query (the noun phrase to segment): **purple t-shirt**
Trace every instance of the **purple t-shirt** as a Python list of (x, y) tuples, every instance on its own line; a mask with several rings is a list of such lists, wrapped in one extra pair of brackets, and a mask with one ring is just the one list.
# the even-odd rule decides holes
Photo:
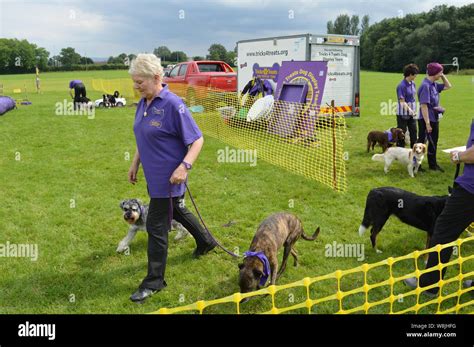
[[(430, 122), (438, 122), (438, 118), (433, 111), (433, 107), (439, 106), (439, 94), (444, 88), (444, 84), (440, 84), (435, 82), (431, 82), (428, 78), (425, 78), (422, 83), (418, 91), (418, 100), (421, 106), (423, 103), (428, 105), (429, 118)], [(422, 111), (420, 106), (420, 120), (424, 120), (423, 119)]]
[(163, 83), (163, 88), (159, 95), (155, 97), (147, 107), (145, 98), (141, 99), (137, 107), (134, 125), (134, 130), (137, 146), (148, 187), (148, 191), (151, 198), (168, 198), (171, 192), (172, 197), (182, 196), (185, 191), (185, 184), (173, 185), (168, 181), (175, 169), (180, 165), (188, 151), (188, 146), (200, 138), (202, 134), (183, 101), (176, 95), (169, 91), (168, 86)]
[(416, 90), (416, 86), (414, 82), (409, 82), (404, 78), (397, 87), (396, 91), (397, 93), (398, 106), (397, 109), (397, 115), (401, 115), (403, 119), (409, 119), (412, 117), (407, 110), (402, 107), (400, 103), (400, 99), (403, 98), (408, 105), (412, 110), (416, 110), (416, 102), (415, 98)]
[(72, 80), (71, 82), (70, 80), (69, 87), (71, 89), (72, 89), (78, 84), (84, 83), (80, 80)]
[[(460, 186), (472, 194), (474, 194), (474, 164), (464, 164), (464, 168), (463, 175), (458, 177), (456, 181)], [(466, 145), (467, 148), (473, 147), (474, 143), (474, 120), (471, 125), (471, 131), (470, 136)]]

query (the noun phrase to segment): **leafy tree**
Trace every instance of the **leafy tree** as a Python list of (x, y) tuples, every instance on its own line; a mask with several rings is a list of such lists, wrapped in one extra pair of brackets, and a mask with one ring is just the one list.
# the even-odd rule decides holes
[(226, 59), (224, 61), (230, 65), (230, 66), (235, 67), (237, 65), (236, 62), (237, 54), (233, 51), (228, 51), (226, 57)]
[(62, 65), (60, 61), (60, 56), (58, 55), (56, 55), (48, 59), (48, 66), (62, 66)]
[(80, 62), (80, 64), (86, 65), (90, 65), (94, 64), (94, 62), (91, 58), (87, 57), (81, 57)]
[(74, 48), (70, 47), (68, 47), (62, 49), (59, 55), (60, 57), (60, 62), (65, 66), (70, 66), (81, 63), (80, 62), (81, 58), (80, 54), (77, 53)]
[(172, 51), (170, 55), (170, 61), (177, 62), (184, 62), (188, 60), (187, 56), (184, 52), (180, 51)]
[(327, 24), (327, 32), (328, 34), (332, 34), (335, 33), (334, 23), (332, 21), (328, 21)]
[(360, 28), (360, 33), (362, 36), (367, 29), (368, 29), (369, 25), (369, 19), (370, 19), (369, 15), (364, 15), (362, 18), (361, 29)]
[[(354, 35), (359, 35), (361, 28), (359, 28), (360, 19), (358, 15), (354, 15), (350, 17), (346, 14), (343, 14), (338, 16), (334, 22), (330, 21), (327, 22), (327, 34)], [(368, 15), (364, 24), (364, 25), (368, 25)]]
[(349, 34), (352, 35), (358, 35), (360, 31), (359, 26), (359, 16), (357, 15), (353, 15), (350, 19), (350, 27)]
[(26, 40), (10, 39), (2, 38), (4, 39), (0, 39), (0, 73), (18, 73), (33, 72), (36, 65), (44, 68), (47, 64), (49, 53), (43, 48), (38, 47), (34, 44), (30, 43)]
[(36, 62), (39, 69), (42, 70), (46, 69), (48, 64), (48, 58), (50, 53), (45, 49), (41, 47), (37, 47), (35, 44), (35, 52)]
[(168, 47), (164, 46), (160, 46), (160, 47), (154, 49), (153, 54), (154, 54), (158, 57), (160, 57), (162, 61), (166, 61), (171, 60), (171, 52)]
[(474, 38), (472, 34), (474, 30), (474, 3), (459, 8), (445, 5), (435, 7), (429, 12), (407, 15), (402, 18), (389, 18), (367, 27), (363, 17), (361, 36), (361, 67), (366, 69), (382, 71), (395, 71), (400, 72), (404, 65), (411, 63), (417, 63), (423, 73), (428, 62), (437, 61), (446, 64), (452, 64), (454, 56), (458, 58), (458, 62), (462, 68), (474, 68)]
[(350, 22), (350, 18), (348, 15), (344, 14), (337, 17), (334, 23), (334, 34), (349, 34), (351, 29)]
[(213, 44), (208, 48), (209, 53), (207, 57), (209, 60), (213, 60), (226, 61), (227, 57), (227, 51), (223, 45), (219, 44)]

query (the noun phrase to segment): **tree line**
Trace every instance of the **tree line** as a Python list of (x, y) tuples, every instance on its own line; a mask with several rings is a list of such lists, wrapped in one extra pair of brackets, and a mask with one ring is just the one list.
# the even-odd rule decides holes
[(443, 5), (435, 7), (428, 12), (403, 16), (403, 12), (397, 17), (385, 19), (372, 25), (368, 25), (369, 17), (364, 15), (360, 28), (358, 16), (339, 15), (335, 21), (327, 22), (327, 32), (335, 34), (360, 35), (361, 55), (361, 69), (389, 72), (397, 72), (402, 71), (404, 65), (411, 63), (416, 63), (424, 73), (427, 64), (432, 61), (448, 64), (458, 63), (462, 69), (474, 69), (474, 3), (461, 7)]
[[(358, 15), (349, 16), (345, 14), (339, 15), (334, 21), (327, 22), (327, 34), (360, 35), (361, 69), (388, 72), (399, 72), (407, 63), (417, 63), (423, 71), (428, 62), (435, 61), (445, 64), (456, 62), (464, 69), (474, 69), (474, 3), (460, 7), (440, 5), (427, 12), (403, 15), (401, 12), (397, 17), (385, 19), (370, 26), (368, 14), (360, 19)], [(135, 55), (123, 53), (115, 57), (109, 57), (106, 64), (96, 64), (91, 58), (82, 56), (71, 47), (62, 48), (58, 55), (51, 57), (46, 49), (24, 40), (0, 38), (0, 74), (34, 72), (36, 66), (42, 71), (85, 70), (104, 69), (126, 69)], [(236, 47), (229, 52), (222, 44), (214, 43), (209, 48), (206, 57), (197, 56), (189, 57), (182, 51), (171, 51), (166, 45), (154, 48), (153, 53), (161, 59), (164, 66), (190, 60), (222, 60), (235, 67), (237, 54)]]
[[(34, 72), (37, 66), (42, 72), (47, 71), (101, 70), (127, 69), (131, 62), (137, 55), (122, 53), (117, 56), (110, 56), (106, 63), (95, 63), (90, 57), (82, 56), (72, 47), (62, 48), (59, 54), (51, 57), (49, 52), (44, 48), (38, 46), (25, 40), (11, 39), (2, 38), (0, 41), (0, 74), (30, 73)], [(185, 52), (181, 51), (171, 51), (167, 46), (161, 46), (153, 50), (154, 54), (161, 58), (163, 66), (177, 63), (187, 61), (191, 58), (193, 60), (223, 60), (234, 66), (236, 51), (227, 51), (224, 46), (218, 44), (214, 44), (208, 49), (209, 53), (206, 57), (194, 56), (189, 58)]]
[(165, 46), (161, 46), (154, 49), (153, 53), (157, 56), (161, 58), (162, 62), (165, 65), (173, 63), (177, 63), (187, 61), (191, 59), (195, 61), (202, 60), (216, 60), (223, 61), (227, 63), (232, 66), (235, 66), (235, 60), (237, 55), (236, 48), (232, 51), (227, 51), (223, 45), (215, 43), (210, 46), (208, 50), (209, 54), (205, 57), (201, 56), (194, 56), (189, 58), (185, 53), (181, 51), (177, 51), (171, 52), (169, 48)]

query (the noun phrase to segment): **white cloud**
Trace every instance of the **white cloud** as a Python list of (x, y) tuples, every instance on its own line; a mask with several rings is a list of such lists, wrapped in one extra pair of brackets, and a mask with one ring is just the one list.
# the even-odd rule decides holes
[[(221, 43), (228, 49), (233, 49), (237, 41), (252, 38), (271, 36), (280, 36), (303, 33), (326, 33), (326, 21), (333, 20), (341, 13), (364, 15), (369, 13), (372, 24), (385, 18), (398, 16), (400, 10), (404, 14), (428, 11), (436, 5), (443, 3), (460, 6), (471, 2), (467, 0), (423, 0), (419, 1), (407, 0), (390, 1), (358, 0), (285, 0), (162, 0), (158, 1), (142, 0), (103, 1), (73, 0), (62, 2), (56, 0), (22, 1), (0, 0), (0, 37), (25, 38), (49, 50), (52, 55), (58, 53), (62, 47), (73, 46), (81, 54), (106, 57), (124, 52), (128, 53), (145, 51), (149, 52), (161, 45), (166, 45), (172, 50), (181, 50), (191, 55), (205, 55), (209, 46), (214, 43)], [(180, 10), (185, 10), (185, 20), (179, 20), (178, 15)], [(294, 19), (288, 18), (289, 10), (294, 10)]]
[(82, 41), (88, 37), (93, 37), (104, 29), (109, 25), (103, 15), (91, 12), (87, 12), (73, 4), (58, 4), (38, 2), (3, 2), (2, 7), (3, 12), (1, 17), (3, 37), (25, 38), (40, 45), (56, 45), (64, 47), (69, 43)]

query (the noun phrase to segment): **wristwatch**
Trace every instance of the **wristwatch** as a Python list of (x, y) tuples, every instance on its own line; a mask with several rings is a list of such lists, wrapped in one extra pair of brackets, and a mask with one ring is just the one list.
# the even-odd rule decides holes
[(460, 163), (460, 161), (459, 152), (454, 152), (453, 157), (453, 161), (457, 162), (455, 163)]
[(192, 165), (189, 163), (185, 161), (182, 161), (182, 163), (185, 167), (187, 170), (191, 170), (192, 169)]

